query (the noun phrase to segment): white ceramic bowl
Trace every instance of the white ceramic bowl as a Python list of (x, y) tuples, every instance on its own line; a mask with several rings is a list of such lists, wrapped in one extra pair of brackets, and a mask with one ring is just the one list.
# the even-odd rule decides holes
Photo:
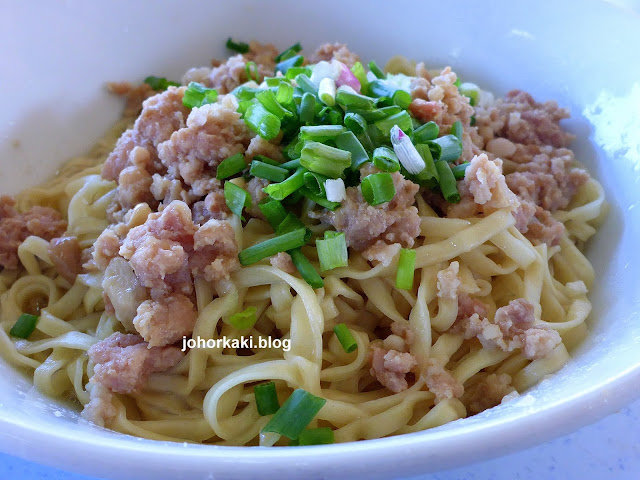
[(282, 48), (300, 40), (308, 49), (328, 40), (347, 42), (354, 51), (381, 63), (397, 52), (436, 65), (451, 64), (463, 77), (502, 94), (513, 87), (528, 90), (538, 99), (555, 99), (572, 110), (573, 117), (566, 125), (578, 136), (574, 146), (578, 157), (604, 185), (611, 208), (608, 220), (589, 247), (589, 255), (599, 275), (593, 294), (592, 333), (566, 368), (518, 399), (474, 417), (420, 433), (358, 443), (315, 447), (266, 449), (185, 445), (141, 440), (77, 423), (77, 414), (35, 392), (30, 381), (0, 362), (0, 448), (8, 453), (69, 470), (113, 478), (157, 479), (386, 478), (447, 468), (530, 446), (571, 430), (612, 412), (635, 396), (640, 379), (640, 234), (640, 64), (636, 47), (640, 46), (640, 17), (601, 2), (535, 2), (535, 9), (513, 1), (471, 2), (349, 2), (338, 0), (315, 2), (202, 2), (190, 1), (136, 2), (122, 0), (107, 2), (0, 2), (0, 44), (4, 46), (0, 66), (3, 106), (0, 110), (0, 193), (13, 193), (50, 175), (66, 157), (85, 151), (118, 116), (122, 104), (105, 94), (102, 85), (107, 80), (139, 80), (152, 73), (178, 79), (188, 67), (207, 63), (212, 56), (223, 57), (225, 38), (270, 40)]

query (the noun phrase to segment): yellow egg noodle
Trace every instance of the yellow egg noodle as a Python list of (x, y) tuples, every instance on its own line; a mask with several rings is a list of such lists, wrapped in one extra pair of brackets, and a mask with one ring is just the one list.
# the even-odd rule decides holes
[[(337, 443), (425, 430), (467, 416), (468, 406), (456, 397), (436, 402), (420, 374), (408, 389), (395, 394), (383, 388), (373, 388), (368, 354), (378, 317), (411, 326), (415, 336), (411, 349), (420, 367), (436, 357), (465, 389), (484, 379), (488, 372), (510, 374), (513, 388), (521, 393), (568, 363), (570, 350), (587, 335), (586, 319), (591, 308), (587, 293), (594, 281), (594, 269), (576, 245), (582, 246), (594, 233), (606, 209), (601, 185), (592, 179), (581, 187), (568, 209), (553, 213), (567, 228), (559, 246), (534, 245), (515, 228), (515, 220), (507, 208), (481, 218), (441, 218), (424, 201), (418, 200), (421, 233), (415, 242), (417, 281), (412, 290), (398, 290), (395, 285), (398, 253), (389, 264), (370, 265), (359, 253), (351, 252), (348, 266), (323, 273), (325, 287), (315, 290), (304, 281), (264, 262), (238, 269), (229, 279), (211, 284), (199, 278), (195, 286), (198, 316), (192, 337), (211, 338), (248, 336), (261, 337), (261, 323), (272, 322), (292, 344), (289, 351), (269, 347), (244, 357), (224, 348), (191, 349), (177, 366), (166, 372), (153, 374), (143, 392), (116, 396), (117, 415), (110, 427), (116, 431), (149, 439), (229, 445), (259, 445), (260, 431), (270, 417), (258, 415), (252, 386), (256, 381), (274, 380), (282, 399), (298, 387), (327, 400), (311, 425), (332, 427)], [(57, 275), (47, 251), (48, 241), (31, 235), (18, 247), (21, 269), (0, 271), (1, 316), (0, 349), (5, 360), (31, 374), (36, 388), (45, 395), (62, 399), (72, 397), (84, 406), (89, 402), (88, 381), (94, 370), (86, 352), (94, 344), (122, 328), (113, 315), (105, 312), (101, 273), (81, 273), (73, 285)], [(474, 295), (489, 307), (489, 316), (512, 299), (523, 298), (535, 304), (535, 319), (560, 333), (563, 341), (547, 357), (531, 361), (518, 351), (489, 350), (448, 330), (457, 317), (457, 300), (437, 296), (436, 274), (454, 261), (459, 262), (461, 291)], [(106, 211), (115, 194), (116, 183), (100, 178), (101, 165), (126, 125), (121, 122), (88, 155), (70, 160), (47, 184), (25, 190), (16, 197), (16, 208), (22, 212), (35, 205), (50, 206), (63, 213), (68, 222), (67, 235), (75, 235), (83, 248), (91, 246), (109, 223)], [(8, 334), (16, 319), (32, 302), (41, 302), (40, 319), (30, 340), (16, 339)], [(266, 222), (253, 218), (243, 227), (237, 218), (234, 225), (240, 250), (263, 240), (270, 231)], [(229, 314), (253, 305), (259, 320), (250, 331), (239, 331), (223, 321)], [(359, 347), (347, 354), (332, 332), (337, 322), (349, 324)]]

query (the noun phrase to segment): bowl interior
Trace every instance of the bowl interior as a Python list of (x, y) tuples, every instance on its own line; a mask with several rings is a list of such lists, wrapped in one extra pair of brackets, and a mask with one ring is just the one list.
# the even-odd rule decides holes
[[(610, 215), (587, 250), (598, 274), (592, 296), (591, 333), (565, 368), (518, 399), (477, 416), (417, 434), (347, 445), (272, 451), (175, 445), (130, 438), (77, 422), (75, 412), (37, 393), (28, 380), (0, 361), (0, 447), (7, 452), (86, 473), (146, 478), (170, 472), (177, 478), (206, 478), (211, 471), (225, 478), (246, 478), (255, 472), (283, 478), (298, 478), (303, 471), (325, 479), (338, 472), (374, 476), (435, 470), (527, 446), (596, 419), (635, 395), (634, 383), (640, 376), (640, 289), (637, 278), (640, 267), (638, 248), (640, 213), (640, 64), (625, 54), (629, 45), (640, 44), (640, 18), (594, 0), (579, 11), (560, 2), (539, 2), (535, 8), (501, 0), (490, 7), (478, 2), (461, 2), (453, 12), (446, 5), (403, 1), (358, 3), (329, 0), (321, 3), (284, 2), (160, 2), (151, 10), (147, 3), (117, 0), (99, 8), (86, 2), (15, 4), (0, 16), (0, 40), (9, 47), (3, 55), (3, 83), (8, 94), (0, 111), (0, 192), (12, 194), (47, 177), (68, 157), (85, 151), (118, 117), (122, 104), (105, 94), (102, 85), (109, 80), (139, 81), (150, 73), (178, 79), (187, 68), (207, 64), (212, 57), (225, 57), (224, 42), (228, 36), (271, 42), (283, 48), (299, 40), (309, 50), (326, 41), (343, 41), (364, 58), (384, 63), (390, 56), (400, 53), (433, 66), (451, 65), (460, 76), (500, 95), (515, 87), (531, 92), (537, 100), (554, 99), (573, 112), (565, 126), (578, 136), (573, 147), (578, 157), (603, 184), (610, 204)], [(45, 447), (34, 457), (34, 443)], [(608, 32), (607, 36), (593, 36), (594, 31)], [(403, 468), (398, 467), (397, 456), (403, 457)], [(61, 455), (74, 450), (78, 455)]]

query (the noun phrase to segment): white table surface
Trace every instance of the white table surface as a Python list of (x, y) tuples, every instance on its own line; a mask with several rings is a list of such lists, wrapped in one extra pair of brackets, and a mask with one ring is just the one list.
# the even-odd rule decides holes
[[(406, 480), (610, 480), (640, 480), (640, 400), (633, 404), (598, 422), (571, 434), (530, 449), (512, 454), (503, 457), (440, 473), (415, 477)], [(0, 479), (42, 480), (97, 480), (92, 477), (83, 476), (45, 467), (0, 453)]]

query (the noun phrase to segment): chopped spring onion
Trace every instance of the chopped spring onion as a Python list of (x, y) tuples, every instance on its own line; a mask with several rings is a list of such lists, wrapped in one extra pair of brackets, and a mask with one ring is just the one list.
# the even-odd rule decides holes
[(450, 134), (454, 135), (460, 142), (462, 142), (463, 128), (462, 124), (459, 120), (455, 122), (454, 122), (450, 130)]
[(185, 90), (182, 102), (185, 107), (192, 108), (200, 107), (207, 104), (215, 103), (217, 100), (218, 94), (217, 90), (207, 88), (203, 85), (197, 82), (190, 82), (186, 90)]
[(438, 176), (434, 161), (429, 146), (425, 144), (416, 145), (416, 149), (425, 163), (425, 168), (417, 174), (418, 183), (423, 184), (430, 188), (435, 188), (438, 184)]
[(266, 382), (253, 387), (258, 414), (262, 416), (270, 415), (276, 413), (280, 407), (279, 401), (277, 395), (276, 387), (274, 382)]
[(274, 199), (270, 197), (268, 197), (258, 204), (258, 207), (274, 230), (275, 231), (288, 214), (285, 209), (279, 201)]
[(239, 153), (225, 159), (218, 165), (216, 173), (216, 177), (219, 181), (230, 177), (239, 173), (246, 168), (245, 156)]
[(320, 118), (320, 123), (333, 125), (337, 125), (342, 123), (343, 119), (342, 111), (340, 109), (333, 107), (326, 106), (322, 108), (319, 114)]
[(335, 202), (340, 202), (346, 198), (346, 190), (344, 182), (341, 178), (336, 179), (327, 179), (324, 184), (324, 188), (326, 193), (326, 197), (328, 201)]
[(471, 107), (477, 104), (479, 93), (479, 87), (471, 82), (466, 82), (459, 85), (458, 88), (461, 94), (469, 98)]
[(170, 86), (180, 86), (180, 83), (167, 80), (165, 77), (149, 76), (144, 79), (144, 83), (148, 84), (154, 91), (162, 91), (166, 90)]
[(300, 160), (301, 165), (309, 170), (326, 176), (330, 178), (337, 178), (341, 176), (343, 171), (351, 165), (351, 153), (347, 151), (326, 145), (313, 141), (307, 141), (302, 150)]
[(298, 439), (290, 441), (289, 446), (306, 446), (327, 444), (331, 444), (335, 443), (335, 437), (332, 429), (328, 427), (317, 427), (319, 428), (307, 429), (300, 434)]
[(283, 168), (259, 161), (253, 160), (249, 172), (252, 176), (265, 179), (277, 183), (284, 181), (289, 175), (289, 171)]
[(280, 120), (287, 116), (291, 116), (293, 115), (290, 111), (286, 109), (277, 101), (276, 94), (271, 90), (263, 90), (256, 94), (255, 98), (264, 106), (266, 110), (276, 116)]
[(337, 137), (345, 131), (344, 127), (340, 125), (320, 125), (318, 126), (303, 126), (300, 128), (300, 132), (303, 138), (308, 139), (328, 139)]
[(307, 76), (307, 77), (311, 77), (312, 71), (309, 67), (304, 67), (300, 66), (298, 67), (290, 67), (287, 71), (285, 75), (285, 79), (291, 80), (295, 79), (298, 75), (303, 74)]
[(226, 48), (235, 52), (242, 54), (249, 52), (249, 44), (248, 44), (244, 42), (234, 42), (230, 36), (227, 40), (226, 44)]
[[(276, 235), (283, 235), (299, 229), (301, 228), (305, 228), (305, 226), (299, 218), (293, 213), (289, 212), (278, 226), (276, 229)], [(305, 234), (305, 241), (309, 241), (311, 233), (309, 229)]]
[(326, 400), (316, 396), (302, 389), (296, 389), (280, 408), (266, 425), (262, 428), (261, 433), (273, 432), (282, 435), (291, 439), (297, 439), (311, 421), (325, 404)]
[(298, 42), (291, 46), (286, 49), (276, 56), (274, 60), (277, 63), (292, 57), (302, 50), (301, 44)]
[(349, 130), (358, 135), (365, 131), (367, 124), (363, 117), (357, 113), (349, 112), (345, 114), (343, 122), (345, 127)]
[(238, 87), (231, 92), (239, 101), (252, 100), (256, 95), (264, 90), (260, 88), (256, 88), (249, 86), (245, 84)]
[(271, 140), (277, 136), (281, 127), (281, 121), (277, 116), (267, 110), (262, 104), (256, 102), (251, 104), (244, 114), (245, 123), (255, 132), (261, 137), (267, 140)]
[(336, 86), (335, 82), (332, 78), (326, 77), (320, 81), (318, 89), (318, 95), (321, 101), (326, 105), (331, 106), (335, 105), (336, 97)]
[(256, 314), (257, 310), (255, 306), (250, 306), (243, 311), (235, 313), (230, 316), (228, 321), (230, 325), (238, 329), (247, 329), (253, 327), (257, 320)]
[(440, 189), (444, 198), (450, 203), (459, 203), (461, 198), (456, 184), (456, 180), (449, 164), (445, 161), (440, 161), (434, 162), (438, 173)]
[(362, 195), (369, 204), (373, 206), (381, 204), (392, 200), (396, 193), (395, 188), (391, 174), (385, 172), (371, 174), (362, 179), (361, 186)]
[[(300, 163), (299, 158), (295, 158), (297, 159), (294, 159), (279, 165), (280, 166), (288, 170), (296, 170), (300, 167)], [(301, 147), (304, 143), (305, 142), (300, 142)], [(299, 157), (299, 152), (298, 155)]]
[(358, 113), (367, 122), (375, 122), (379, 120), (383, 119), (402, 112), (401, 107), (395, 106), (390, 106), (376, 109), (371, 111), (363, 110), (357, 109), (359, 110), (352, 109), (353, 113)]
[(373, 153), (373, 163), (375, 167), (384, 172), (394, 172), (400, 170), (400, 165), (399, 160), (394, 150), (384, 146), (382, 146), (375, 149)]
[(314, 289), (321, 288), (324, 286), (324, 282), (322, 278), (305, 255), (301, 251), (299, 247), (288, 252), (290, 254), (292, 261), (304, 280)]
[(387, 78), (385, 74), (379, 67), (374, 60), (370, 61), (368, 65), (370, 70), (378, 79), (382, 79)]
[(311, 93), (315, 95), (317, 94), (317, 89), (316, 85), (312, 82), (308, 76), (304, 74), (301, 74), (295, 77), (296, 84), (306, 93)]
[(293, 96), (294, 90), (293, 86), (286, 82), (281, 82), (278, 87), (276, 95), (276, 101), (281, 104), (285, 105), (289, 105), (293, 100)]
[(253, 160), (265, 163), (274, 166), (281, 167), (281, 166), (280, 162), (270, 158), (263, 155), (254, 155)]
[(403, 109), (408, 108), (412, 100), (411, 95), (408, 91), (399, 88), (383, 80), (376, 80), (369, 83), (369, 90), (370, 94), (379, 97), (385, 97), (391, 99), (393, 103)]
[(466, 173), (466, 169), (470, 166), (470, 162), (466, 162), (461, 164), (453, 166), (451, 169), (453, 173), (455, 178), (458, 180), (464, 178)]
[(395, 126), (399, 127), (404, 132), (411, 132), (413, 129), (412, 119), (406, 110), (401, 111), (401, 112), (383, 119), (376, 121), (375, 125), (387, 140), (390, 136), (391, 129)]
[(300, 189), (299, 191), (303, 196), (317, 204), (332, 211), (337, 209), (341, 204), (337, 202), (333, 202), (329, 201), (326, 197), (319, 195), (315, 194), (305, 187)]
[(346, 353), (350, 353), (357, 349), (357, 343), (353, 335), (345, 323), (340, 323), (335, 325), (334, 330), (333, 328), (335, 334)]
[(296, 55), (289, 58), (278, 63), (275, 70), (276, 72), (280, 71), (283, 75), (286, 74), (289, 69), (295, 67), (301, 67), (304, 61), (304, 57), (300, 55)]
[(353, 132), (346, 132), (335, 138), (336, 146), (342, 150), (349, 151), (351, 154), (351, 164), (350, 168), (353, 170), (357, 170), (361, 165), (369, 160), (369, 156), (359, 140), (356, 137)]
[(416, 254), (416, 250), (403, 248), (400, 251), (397, 273), (396, 274), (396, 287), (399, 289), (411, 290), (413, 286), (415, 268)]
[(298, 168), (295, 173), (282, 182), (268, 185), (262, 190), (275, 200), (282, 200), (301, 188), (304, 184), (304, 179), (303, 175), (306, 170), (303, 168)]
[(326, 176), (313, 172), (305, 172), (304, 177), (305, 182), (305, 186), (308, 190), (317, 195), (325, 196), (326, 194), (324, 185), (327, 180)]
[(409, 136), (404, 133), (397, 125), (394, 125), (390, 132), (390, 139), (398, 159), (404, 168), (410, 173), (415, 175), (421, 172), (425, 167), (425, 163), (413, 144)]
[(470, 126), (475, 126), (476, 122), (476, 119), (475, 115), (472, 115), (470, 118)]
[(22, 313), (9, 332), (11, 336), (24, 339), (27, 339), (34, 331), (39, 317), (26, 313)]
[(436, 151), (434, 156), (436, 160), (441, 160), (447, 162), (452, 162), (458, 159), (462, 153), (462, 145), (460, 140), (455, 136), (450, 134), (438, 138), (432, 141), (427, 142), (432, 149), (432, 152)]
[(250, 61), (246, 63), (245, 68), (246, 75), (249, 80), (253, 80), (257, 82), (259, 82), (259, 73), (258, 68), (256, 63), (252, 61)]
[(376, 99), (363, 95), (357, 93), (353, 88), (343, 85), (338, 88), (336, 95), (336, 102), (348, 109), (358, 109), (371, 110), (375, 108), (377, 102)]
[(315, 113), (315, 106), (316, 102), (315, 97), (312, 93), (304, 93), (301, 100), (300, 109), (300, 123), (307, 125), (313, 122), (313, 120)]
[(454, 84), (456, 87), (460, 87), (461, 85), (461, 81), (459, 77), (454, 81)]
[(300, 247), (306, 243), (305, 238), (307, 235), (307, 228), (300, 228), (293, 231), (256, 244), (240, 252), (238, 256), (240, 261), (240, 264), (244, 266), (253, 264), (265, 258), (268, 258), (281, 252), (291, 250)]
[(354, 75), (360, 83), (361, 87), (361, 91), (366, 91), (368, 85), (368, 81), (366, 76), (366, 72), (361, 62), (357, 61), (353, 66), (351, 70)]
[(439, 127), (435, 122), (431, 121), (424, 124), (414, 130), (413, 135), (413, 140), (416, 145), (418, 144), (425, 143), (428, 141), (433, 140), (437, 138), (439, 133)]
[(243, 208), (251, 206), (250, 194), (247, 191), (231, 182), (226, 181), (224, 185), (224, 197), (229, 210), (235, 214), (243, 220), (242, 213)]
[(316, 240), (316, 244), (321, 271), (327, 271), (335, 268), (348, 266), (348, 255), (345, 234), (343, 233), (339, 233), (335, 235), (326, 235), (330, 232), (325, 232), (325, 236), (324, 240)]

